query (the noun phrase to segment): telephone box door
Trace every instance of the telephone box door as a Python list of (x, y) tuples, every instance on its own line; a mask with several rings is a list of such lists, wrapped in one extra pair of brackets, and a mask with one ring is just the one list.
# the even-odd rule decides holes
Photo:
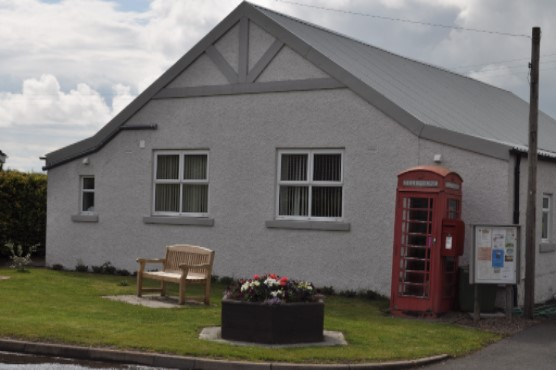
[[(395, 294), (402, 300), (406, 297), (414, 301), (412, 305), (416, 311), (428, 310), (431, 287), (431, 268), (433, 249), (435, 241), (434, 234), (434, 210), (437, 196), (417, 193), (406, 193), (399, 196), (399, 200), (402, 206), (399, 210), (401, 223), (399, 223), (400, 235), (399, 247), (395, 254), (394, 258), (398, 260), (399, 266), (399, 272), (397, 278), (393, 276), (393, 280), (398, 282)], [(414, 298), (423, 298), (423, 300), (414, 300)]]

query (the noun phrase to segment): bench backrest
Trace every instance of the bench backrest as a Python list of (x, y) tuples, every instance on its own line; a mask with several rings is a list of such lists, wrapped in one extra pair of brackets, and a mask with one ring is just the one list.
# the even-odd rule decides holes
[(194, 265), (199, 264), (207, 264), (210, 266), (206, 268), (192, 268), (188, 271), (203, 274), (208, 277), (210, 277), (212, 272), (212, 267), (214, 259), (214, 251), (204, 247), (189, 245), (171, 245), (166, 247), (166, 261), (164, 265), (164, 272), (181, 272), (179, 265), (182, 264)]

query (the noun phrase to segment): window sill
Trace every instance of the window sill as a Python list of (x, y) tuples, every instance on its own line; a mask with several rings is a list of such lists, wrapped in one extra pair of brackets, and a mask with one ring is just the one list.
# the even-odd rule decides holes
[(214, 226), (214, 219), (206, 217), (198, 217), (176, 216), (147, 216), (142, 218), (145, 224), (155, 224), (178, 225), (185, 225), (208, 226)]
[(350, 231), (351, 226), (350, 223), (343, 222), (327, 221), (309, 221), (287, 220), (271, 220), (264, 222), (267, 228), (289, 229), (306, 230), (313, 230), (336, 231)]
[(541, 243), (540, 245), (539, 243), (539, 253), (546, 253), (555, 252), (556, 250), (556, 244)]
[(80, 214), (78, 215), (73, 215), (71, 216), (71, 220), (74, 222), (81, 222), (98, 223), (99, 219), (99, 216), (97, 215), (88, 215)]

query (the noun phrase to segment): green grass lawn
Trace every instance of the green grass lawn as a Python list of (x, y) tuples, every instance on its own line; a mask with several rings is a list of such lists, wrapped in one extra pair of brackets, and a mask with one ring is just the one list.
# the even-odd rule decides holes
[[(343, 332), (349, 346), (272, 349), (253, 346), (236, 346), (200, 340), (198, 336), (203, 327), (220, 326), (221, 297), (225, 287), (219, 284), (213, 285), (211, 306), (191, 305), (175, 309), (155, 309), (102, 299), (106, 295), (135, 294), (135, 281), (133, 277), (126, 277), (36, 269), (32, 269), (27, 273), (19, 273), (9, 268), (0, 268), (0, 275), (9, 276), (9, 280), (0, 280), (0, 337), (101, 347), (148, 351), (180, 355), (241, 360), (334, 363), (374, 362), (417, 358), (445, 353), (455, 356), (471, 352), (499, 339), (497, 335), (473, 329), (427, 320), (393, 318), (383, 312), (389, 302), (335, 296), (327, 297), (325, 303), (325, 329)], [(122, 286), (122, 281), (127, 281), (130, 285)]]

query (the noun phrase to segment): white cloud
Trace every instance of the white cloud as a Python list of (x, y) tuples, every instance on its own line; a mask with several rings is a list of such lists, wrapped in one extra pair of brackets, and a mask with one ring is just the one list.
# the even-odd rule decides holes
[(59, 82), (54, 75), (46, 74), (37, 79), (31, 78), (24, 81), (21, 93), (0, 93), (0, 126), (6, 127), (11, 126), (62, 126), (73, 127), (77, 126), (86, 127), (94, 130), (99, 128), (104, 124), (126, 104), (134, 98), (129, 94), (130, 88), (120, 84), (114, 86), (114, 96), (112, 106), (109, 106), (100, 94), (85, 83), (78, 83), (76, 87), (67, 92), (62, 91)]

